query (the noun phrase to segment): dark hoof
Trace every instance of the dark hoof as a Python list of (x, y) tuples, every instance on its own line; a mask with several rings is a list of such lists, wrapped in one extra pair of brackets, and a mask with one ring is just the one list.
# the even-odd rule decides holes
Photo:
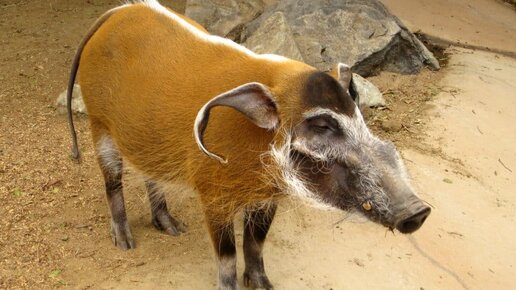
[(265, 273), (261, 273), (250, 274), (246, 272), (245, 272), (243, 276), (244, 276), (244, 286), (251, 289), (256, 290), (273, 290), (274, 288)]
[(163, 232), (169, 235), (174, 236), (178, 236), (182, 233), (186, 233), (186, 225), (180, 221), (171, 216), (167, 211), (160, 211), (154, 215), (152, 219), (152, 223), (154, 227)]
[(113, 244), (122, 250), (134, 249), (135, 247), (135, 243), (130, 230), (128, 223), (126, 222), (122, 224), (119, 224), (112, 221), (111, 226), (111, 233)]

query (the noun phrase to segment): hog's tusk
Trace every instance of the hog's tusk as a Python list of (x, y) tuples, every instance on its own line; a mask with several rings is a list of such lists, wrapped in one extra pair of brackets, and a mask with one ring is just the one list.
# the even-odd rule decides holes
[(370, 201), (367, 201), (363, 203), (362, 206), (365, 209), (363, 210), (370, 211), (372, 209), (372, 205), (371, 205)]

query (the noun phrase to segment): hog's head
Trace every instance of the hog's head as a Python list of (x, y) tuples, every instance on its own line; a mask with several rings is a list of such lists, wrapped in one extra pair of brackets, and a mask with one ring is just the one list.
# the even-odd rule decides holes
[(200, 149), (209, 156), (222, 162), (227, 162), (223, 158), (208, 151), (202, 143), (202, 136), (207, 124), (210, 108), (221, 105), (233, 107), (244, 114), (259, 127), (276, 131), (276, 136), (271, 145), (271, 150), (265, 154), (270, 157), (264, 166), (268, 167), (278, 187), (288, 194), (297, 196), (314, 205), (329, 208), (334, 208), (346, 211), (357, 211), (374, 221), (392, 229), (396, 228), (403, 233), (410, 233), (418, 230), (430, 213), (430, 208), (417, 196), (412, 188), (403, 162), (394, 145), (390, 142), (380, 140), (369, 131), (350, 90), (351, 71), (346, 65), (338, 64), (334, 77), (324, 72), (312, 71), (304, 73), (302, 79), (280, 89), (269, 88), (259, 83), (249, 83), (215, 97), (202, 108), (197, 117), (195, 127), (195, 136)]

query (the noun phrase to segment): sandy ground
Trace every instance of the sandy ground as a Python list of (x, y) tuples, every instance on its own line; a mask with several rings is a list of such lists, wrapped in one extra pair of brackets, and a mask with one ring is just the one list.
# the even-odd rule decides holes
[[(278, 289), (511, 289), (515, 283), (516, 239), (514, 230), (516, 197), (514, 193), (516, 162), (516, 114), (513, 109), (516, 104), (516, 59), (495, 54), (449, 47), (450, 59), (448, 65), (436, 75), (426, 72), (420, 77), (404, 77), (387, 74), (372, 79), (388, 94), (391, 110), (373, 113), (382, 118), (396, 118), (402, 100), (409, 103), (415, 100), (427, 108), (426, 113), (409, 114), (401, 121), (409, 127), (395, 134), (383, 132), (371, 121), (376, 132), (392, 139), (399, 145), (420, 196), (433, 205), (433, 212), (421, 230), (410, 236), (393, 234), (378, 226), (352, 217), (342, 221), (343, 213), (317, 211), (292, 202), (283, 203), (270, 233), (265, 252), (266, 266), (269, 277)], [(151, 226), (148, 206), (141, 181), (131, 173), (125, 181), (128, 213), (138, 247), (135, 251), (122, 252), (113, 247), (109, 235), (109, 217), (99, 172), (94, 161), (86, 118), (79, 118), (77, 123), (84, 160), (79, 166), (68, 160), (70, 142), (65, 118), (50, 105), (65, 85), (73, 49), (90, 22), (117, 1), (64, 1), (0, 1), (0, 32), (0, 46), (0, 81), (0, 272), (0, 288), (131, 289), (214, 289), (216, 281), (216, 269), (209, 240), (196, 196), (188, 191), (172, 196), (171, 210), (189, 225), (189, 232), (177, 238), (165, 236)], [(470, 3), (477, 9), (507, 9), (500, 14), (512, 13), (512, 20), (501, 26), (514, 34), (515, 13), (510, 8), (497, 2), (475, 0)], [(504, 41), (493, 36), (491, 46), (515, 51), (514, 46), (507, 47), (503, 29), (492, 28), (489, 34), (501, 36)], [(419, 14), (410, 21), (426, 32), (434, 28), (425, 21), (425, 10), (414, 10)], [(454, 22), (439, 21), (450, 39), (465, 37), (459, 30), (452, 34)], [(454, 14), (473, 21), (468, 11), (463, 9)], [(403, 90), (392, 78), (413, 86)], [(486, 23), (498, 22), (489, 17), (476, 15)], [(240, 250), (238, 269), (241, 275), (243, 268)], [(409, 92), (425, 97), (409, 98)], [(421, 88), (426, 88), (431, 93), (421, 94)], [(451, 10), (442, 9), (442, 18)], [(238, 233), (237, 240), (241, 246), (242, 235)], [(430, 1), (418, 0), (422, 6)]]
[[(442, 81), (443, 86), (460, 89), (459, 93), (444, 93), (435, 103), (437, 108), (433, 111), (432, 124), (428, 129), (428, 144), (434, 148), (438, 148), (444, 158), (437, 158), (411, 150), (405, 152), (415, 182), (422, 191), (428, 194), (428, 201), (436, 207), (433, 213), (432, 220), (417, 238), (421, 246), (429, 256), (429, 261), (434, 260), (450, 270), (449, 277), (457, 276), (457, 282), (472, 289), (511, 289), (515, 281), (513, 274), (516, 260), (516, 248), (514, 227), (516, 199), (514, 195), (515, 178), (513, 170), (516, 160), (513, 141), (516, 136), (515, 114), (512, 109), (516, 102), (516, 81), (514, 77), (516, 61), (490, 54), (463, 50), (453, 50), (449, 71)], [(459, 285), (447, 284), (450, 289), (457, 289)]]
[(514, 34), (516, 26), (514, 5), (497, 0), (455, 0), (451, 1), (445, 0), (380, 0), (413, 31), (421, 31), (433, 36), (458, 43), (514, 53), (516, 49), (516, 38)]

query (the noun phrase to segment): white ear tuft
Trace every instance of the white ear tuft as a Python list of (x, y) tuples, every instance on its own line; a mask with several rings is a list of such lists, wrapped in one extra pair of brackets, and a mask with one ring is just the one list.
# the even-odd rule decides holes
[(337, 68), (337, 78), (339, 82), (344, 88), (348, 90), (349, 89), (352, 76), (351, 68), (347, 65), (343, 63), (338, 63)]

